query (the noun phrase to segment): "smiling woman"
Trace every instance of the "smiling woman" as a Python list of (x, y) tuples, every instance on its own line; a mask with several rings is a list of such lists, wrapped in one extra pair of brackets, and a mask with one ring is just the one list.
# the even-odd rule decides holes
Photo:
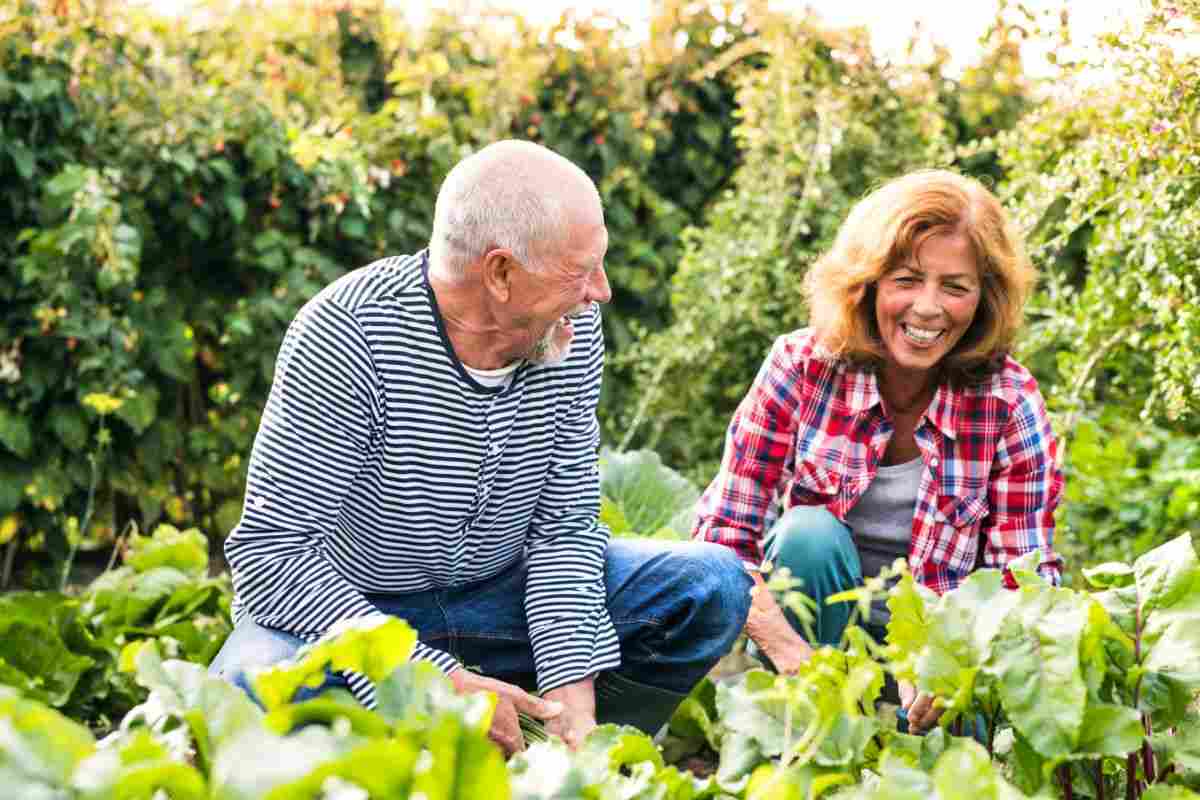
[[(700, 500), (695, 536), (730, 547), (755, 571), (764, 561), (788, 568), (815, 602), (816, 637), (821, 644), (838, 644), (850, 620), (848, 604), (825, 605), (825, 598), (854, 587), (902, 557), (917, 580), (939, 594), (950, 591), (979, 566), (1005, 569), (1014, 559), (1040, 549), (1040, 573), (1056, 583), (1062, 566), (1052, 547), (1054, 512), (1063, 488), (1055, 442), (1035, 379), (1009, 355), (1034, 274), (1021, 242), (996, 198), (980, 183), (949, 171), (915, 171), (884, 185), (856, 204), (841, 227), (832, 248), (810, 270), (804, 282), (813, 326), (780, 336), (729, 426), (721, 470)], [(794, 671), (812, 653), (794, 617), (785, 616), (767, 592), (757, 592), (746, 629), (762, 655), (780, 671)], [(932, 725), (939, 716), (931, 698), (901, 684), (899, 698), (916, 731)], [(884, 636), (887, 608), (877, 603), (864, 627), (879, 640)]]

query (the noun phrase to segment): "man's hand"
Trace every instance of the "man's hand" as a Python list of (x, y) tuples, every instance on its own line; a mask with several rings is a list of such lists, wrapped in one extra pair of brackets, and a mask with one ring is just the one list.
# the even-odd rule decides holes
[(943, 712), (942, 705), (935, 696), (925, 692), (918, 692), (914, 685), (906, 681), (900, 681), (898, 684), (901, 706), (907, 713), (909, 732), (920, 736), (932, 729), (940, 718)]
[(562, 713), (547, 722), (546, 731), (561, 737), (572, 751), (578, 748), (591, 730), (596, 727), (594, 680), (589, 677), (580, 681), (559, 687), (546, 693), (544, 699), (560, 703), (564, 709)]
[(497, 701), (489, 736), (504, 752), (506, 757), (524, 750), (524, 739), (519, 724), (518, 711), (548, 723), (562, 715), (564, 708), (562, 703), (532, 695), (514, 685), (476, 674), (460, 667), (448, 676), (459, 693), (490, 692), (496, 695)]
[(803, 663), (810, 659), (813, 652), (811, 647), (790, 625), (759, 573), (752, 573), (755, 585), (751, 590), (752, 601), (745, 630), (781, 674), (795, 674)]

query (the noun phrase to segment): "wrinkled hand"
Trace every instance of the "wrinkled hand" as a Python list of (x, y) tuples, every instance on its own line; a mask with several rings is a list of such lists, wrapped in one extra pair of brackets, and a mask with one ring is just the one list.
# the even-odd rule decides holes
[(900, 681), (898, 685), (901, 705), (908, 715), (909, 732), (920, 736), (932, 729), (937, 723), (944, 711), (940, 699), (926, 692), (918, 692), (914, 685), (906, 681)]
[(558, 718), (564, 711), (562, 703), (532, 695), (518, 687), (495, 679), (475, 674), (465, 669), (458, 669), (449, 676), (458, 693), (490, 692), (496, 695), (497, 701), (489, 736), (504, 752), (506, 757), (524, 750), (524, 738), (519, 724), (518, 711), (548, 723)]
[(564, 711), (546, 723), (546, 732), (559, 736), (571, 750), (576, 750), (596, 725), (594, 681), (589, 678), (557, 688), (546, 693), (544, 699), (560, 703)]
[(745, 630), (771, 662), (779, 673), (787, 675), (795, 674), (803, 664), (811, 658), (813, 651), (810, 645), (793, 629), (758, 573), (754, 573), (755, 586), (751, 590), (752, 601)]

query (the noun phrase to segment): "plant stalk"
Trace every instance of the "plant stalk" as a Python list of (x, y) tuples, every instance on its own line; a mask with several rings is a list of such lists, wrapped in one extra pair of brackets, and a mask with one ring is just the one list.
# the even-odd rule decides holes
[(1127, 770), (1126, 800), (1137, 800), (1139, 795), (1137, 774), (1138, 760), (1135, 753), (1131, 753), (1127, 755), (1127, 762), (1126, 766)]
[(1101, 758), (1096, 760), (1095, 765), (1095, 774), (1096, 796), (1097, 800), (1106, 800), (1105, 784), (1103, 766), (1103, 759)]
[(19, 540), (18, 536), (14, 535), (7, 545), (5, 552), (2, 575), (0, 575), (0, 591), (6, 591), (10, 585), (11, 575)]
[(1062, 786), (1064, 800), (1073, 800), (1073, 789), (1070, 763), (1061, 765), (1058, 769), (1059, 778)]
[[(95, 509), (95, 495), (99, 480), (101, 468), (101, 461), (106, 446), (102, 441), (95, 452), (90, 456), (91, 466), (91, 472), (86, 503), (83, 518), (79, 526), (77, 541), (70, 542), (60, 578), (59, 591), (64, 592), (68, 584), (74, 560), (80, 545), (90, 525)], [(100, 431), (102, 436), (106, 430), (106, 426), (102, 422)]]

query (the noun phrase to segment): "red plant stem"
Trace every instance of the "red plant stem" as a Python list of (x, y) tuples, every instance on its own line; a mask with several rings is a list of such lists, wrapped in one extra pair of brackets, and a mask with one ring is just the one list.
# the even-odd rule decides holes
[(1096, 760), (1095, 765), (1096, 800), (1106, 800), (1105, 784), (1103, 766), (1103, 759), (1101, 758)]
[(1131, 753), (1127, 755), (1127, 775), (1126, 800), (1137, 800), (1138, 796), (1138, 784), (1137, 773), (1138, 761), (1135, 753)]
[(1152, 722), (1148, 714), (1143, 713), (1143, 724), (1147, 737), (1142, 747), (1143, 770), (1147, 782), (1152, 783), (1156, 782), (1156, 771), (1154, 755), (1150, 739), (1153, 734)]
[(961, 715), (953, 722), (953, 735), (958, 736), (963, 736), (963, 718)]
[(1064, 800), (1073, 800), (1073, 789), (1070, 764), (1063, 764), (1058, 769), (1059, 777), (1062, 787)]

